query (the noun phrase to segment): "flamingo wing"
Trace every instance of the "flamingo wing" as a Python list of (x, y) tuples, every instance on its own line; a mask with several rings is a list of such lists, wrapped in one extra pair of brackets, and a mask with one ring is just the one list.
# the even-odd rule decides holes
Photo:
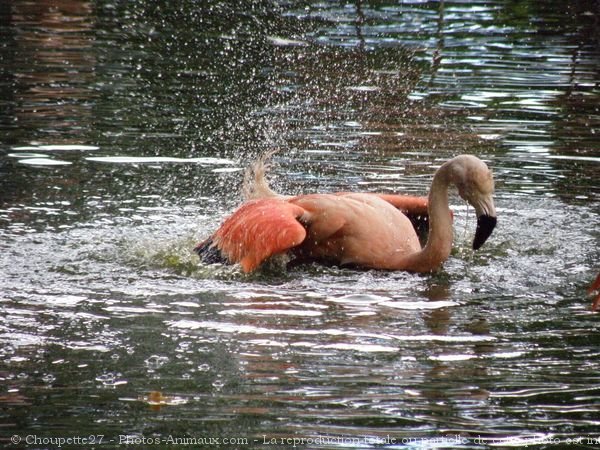
[(396, 195), (397, 194), (376, 194), (382, 199), (391, 204), (402, 212), (407, 215), (414, 215), (419, 216), (424, 215), (428, 215), (428, 197), (424, 196)]
[[(418, 196), (394, 194), (386, 194), (374, 193), (374, 195), (389, 203), (406, 215), (421, 216), (428, 216), (428, 196)], [(343, 191), (335, 194), (335, 195), (342, 196), (351, 195), (355, 193)]]
[(306, 230), (300, 220), (305, 213), (304, 209), (283, 199), (269, 198), (255, 200), (245, 203), (229, 217), (225, 221), (212, 237), (197, 246), (195, 250), (205, 262), (213, 262), (223, 259), (230, 263), (240, 263), (245, 273), (255, 270), (263, 262), (271, 256), (282, 253), (302, 243), (306, 237)]
[(424, 196), (396, 195), (397, 194), (376, 194), (378, 197), (391, 204), (407, 216), (411, 222), (418, 235), (421, 237), (425, 236), (428, 230), (429, 219), (428, 208), (428, 197)]

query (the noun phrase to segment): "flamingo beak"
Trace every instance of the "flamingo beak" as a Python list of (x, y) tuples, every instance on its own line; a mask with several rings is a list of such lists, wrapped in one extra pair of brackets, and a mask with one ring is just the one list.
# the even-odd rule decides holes
[(473, 249), (478, 250), (486, 241), (492, 233), (497, 223), (497, 217), (485, 214), (478, 216), (476, 230), (473, 244)]
[(473, 245), (473, 250), (478, 250), (487, 240), (496, 226), (497, 222), (495, 207), (492, 196), (490, 195), (482, 198), (480, 200), (475, 206), (477, 217), (477, 223)]

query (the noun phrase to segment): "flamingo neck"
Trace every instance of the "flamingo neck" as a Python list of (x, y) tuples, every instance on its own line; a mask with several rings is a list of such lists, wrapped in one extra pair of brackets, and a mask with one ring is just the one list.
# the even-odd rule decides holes
[(403, 257), (399, 264), (405, 270), (420, 272), (428, 272), (437, 270), (449, 256), (451, 251), (453, 239), (453, 233), (452, 216), (449, 208), (448, 197), (448, 188), (451, 181), (451, 170), (450, 165), (444, 164), (435, 174), (428, 197), (429, 230), (427, 243), (422, 250), (407, 256)]

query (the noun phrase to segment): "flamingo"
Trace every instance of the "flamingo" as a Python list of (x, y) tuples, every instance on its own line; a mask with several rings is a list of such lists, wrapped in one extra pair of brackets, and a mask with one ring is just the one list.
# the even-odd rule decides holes
[(600, 272), (597, 277), (590, 287), (588, 291), (591, 295), (595, 292), (597, 294), (593, 300), (591, 310), (593, 311), (597, 311), (600, 307)]
[[(448, 190), (450, 185), (456, 186), (460, 196), (474, 206), (478, 220), (472, 249), (479, 249), (491, 234), (497, 222), (493, 198), (494, 184), (492, 173), (485, 163), (473, 155), (460, 155), (444, 163), (435, 173), (428, 197), (382, 194), (346, 192), (292, 196), (282, 196), (270, 189), (265, 179), (266, 161), (270, 154), (256, 162), (247, 172), (244, 188), (246, 200), (232, 215), (227, 218), (214, 234), (194, 249), (203, 262), (239, 263), (245, 273), (255, 271), (264, 261), (281, 254), (289, 254), (293, 261), (319, 261), (344, 266), (389, 270), (400, 270), (424, 273), (438, 270), (450, 254), (453, 240), (452, 214), (448, 202)], [(428, 217), (428, 240), (422, 249), (417, 232), (410, 219)]]

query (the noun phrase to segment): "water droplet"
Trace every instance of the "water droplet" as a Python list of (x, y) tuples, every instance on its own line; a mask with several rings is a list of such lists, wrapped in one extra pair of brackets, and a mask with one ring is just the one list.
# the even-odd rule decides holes
[(46, 383), (50, 384), (54, 382), (56, 379), (56, 377), (54, 375), (50, 374), (45, 374), (42, 378), (42, 380)]
[(96, 381), (101, 382), (104, 386), (113, 385), (115, 382), (115, 375), (112, 373), (105, 373), (95, 378)]
[(155, 370), (160, 368), (164, 365), (169, 361), (168, 357), (156, 355), (153, 355), (148, 358), (145, 361), (146, 366), (150, 369), (151, 369)]
[(115, 387), (123, 384), (127, 384), (127, 380), (120, 380), (117, 378), (123, 375), (121, 373), (117, 373), (107, 372), (95, 378), (96, 381), (100, 382), (103, 386), (110, 387)]

